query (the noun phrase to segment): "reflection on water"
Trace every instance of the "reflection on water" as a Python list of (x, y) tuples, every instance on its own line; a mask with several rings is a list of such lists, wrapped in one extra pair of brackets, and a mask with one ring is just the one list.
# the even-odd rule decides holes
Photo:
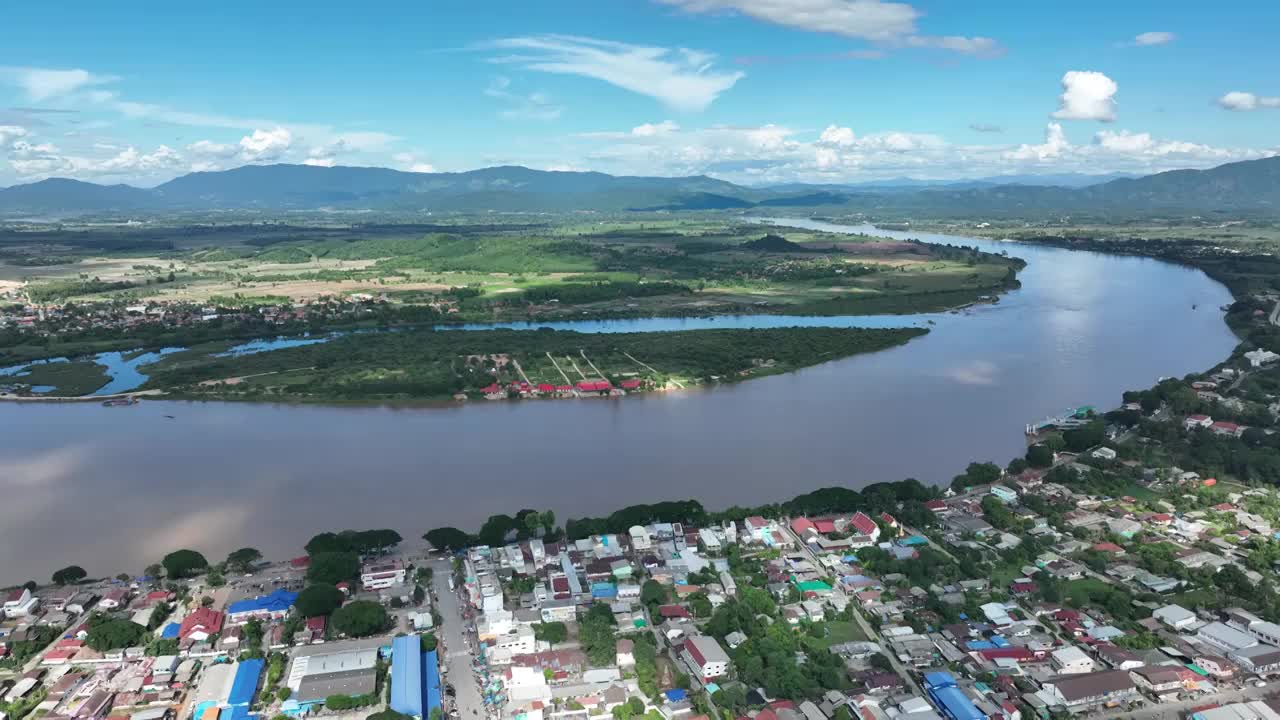
[[(214, 559), (248, 543), (275, 557), (289, 557), (316, 531), (391, 526), (410, 538), (443, 523), (474, 529), (491, 513), (551, 507), (561, 519), (608, 511), (629, 503), (695, 497), (714, 507), (772, 501), (827, 485), (855, 486), (907, 477), (945, 483), (972, 460), (1006, 461), (1023, 450), (1022, 427), (1030, 421), (1083, 404), (1114, 407), (1123, 391), (1209, 367), (1228, 355), (1235, 342), (1217, 309), (1231, 301), (1226, 289), (1194, 270), (1150, 260), (901, 232), (901, 236), (1008, 251), (1027, 260), (1022, 289), (961, 314), (933, 316), (932, 332), (904, 346), (728, 387), (612, 400), (481, 402), (443, 409), (150, 402), (127, 408), (75, 405), (0, 405), (0, 455), (6, 462), (0, 484), (0, 585), (48, 575), (52, 568), (79, 563), (95, 575), (138, 571), (175, 547), (190, 544)], [(702, 322), (728, 328), (732, 318), (663, 320), (671, 330)], [(902, 325), (903, 317), (873, 320)]]

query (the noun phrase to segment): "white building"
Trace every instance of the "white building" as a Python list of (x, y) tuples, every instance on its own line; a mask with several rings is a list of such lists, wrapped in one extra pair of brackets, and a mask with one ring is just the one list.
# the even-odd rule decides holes
[(13, 591), (7, 596), (3, 605), (3, 615), (8, 618), (16, 618), (27, 617), (35, 613), (39, 606), (39, 599), (31, 594), (24, 586)]
[(1054, 667), (1060, 674), (1074, 674), (1089, 673), (1095, 671), (1095, 664), (1092, 659), (1077, 647), (1069, 645), (1055, 650), (1051, 654), (1051, 660)]
[(685, 640), (684, 647), (681, 657), (692, 672), (704, 682), (709, 681), (727, 674), (730, 660), (727, 654), (714, 638), (701, 635), (691, 635)]
[(1163, 624), (1174, 630), (1181, 631), (1192, 626), (1197, 622), (1196, 615), (1192, 612), (1180, 606), (1171, 604), (1155, 610), (1152, 615)]
[(648, 531), (645, 527), (637, 525), (630, 528), (629, 532), (631, 543), (633, 550), (638, 551), (648, 550), (652, 548), (652, 539)]
[(384, 589), (405, 583), (406, 579), (406, 571), (402, 563), (395, 561), (367, 565), (361, 569), (361, 585), (366, 590), (375, 590)]

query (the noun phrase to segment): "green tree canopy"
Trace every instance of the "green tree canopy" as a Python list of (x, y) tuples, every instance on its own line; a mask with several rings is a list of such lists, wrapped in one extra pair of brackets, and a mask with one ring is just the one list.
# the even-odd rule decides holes
[(329, 615), (342, 606), (346, 595), (333, 584), (318, 584), (306, 587), (299, 593), (294, 607), (302, 617), (316, 617)]
[(103, 616), (96, 616), (90, 620), (86, 644), (91, 648), (101, 652), (135, 646), (142, 645), (147, 630), (140, 625), (127, 620), (113, 619)]
[(359, 572), (360, 564), (359, 557), (356, 553), (348, 551), (326, 551), (311, 554), (306, 576), (309, 583), (335, 585), (340, 582), (353, 580)]
[(433, 529), (424, 534), (423, 538), (429, 542), (436, 550), (444, 550), (449, 549), (456, 550), (468, 547), (472, 544), (472, 537), (458, 528), (447, 526)]
[(251, 570), (253, 565), (262, 559), (262, 553), (254, 548), (246, 547), (235, 550), (229, 554), (225, 562), (226, 567), (231, 570), (238, 572), (247, 572)]
[(388, 615), (382, 605), (376, 602), (360, 600), (352, 602), (334, 612), (331, 619), (332, 626), (337, 632), (354, 637), (362, 637), (372, 635), (385, 630), (389, 621)]
[(567, 627), (561, 621), (533, 624), (536, 639), (547, 642), (554, 646), (566, 641), (568, 637)]
[(384, 551), (400, 543), (403, 539), (398, 532), (388, 529), (378, 529), (365, 531), (345, 530), (337, 533), (329, 532), (319, 534), (310, 539), (304, 548), (308, 554), (313, 556), (319, 553), (330, 552), (349, 552), (359, 554), (366, 554)]
[(52, 576), (52, 582), (58, 585), (64, 585), (77, 583), (84, 579), (87, 575), (86, 571), (80, 566), (73, 565), (55, 571)]
[(208, 567), (208, 562), (202, 554), (196, 551), (188, 549), (182, 549), (170, 553), (163, 558), (161, 563), (165, 570), (166, 576), (171, 579), (178, 579), (197, 575)]

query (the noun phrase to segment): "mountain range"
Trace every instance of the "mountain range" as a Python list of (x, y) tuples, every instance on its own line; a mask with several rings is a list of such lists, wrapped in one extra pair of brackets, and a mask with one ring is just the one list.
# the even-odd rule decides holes
[(1180, 170), (1086, 184), (1083, 176), (1045, 176), (1045, 184), (1032, 184), (1036, 177), (1018, 176), (936, 184), (908, 179), (866, 184), (792, 184), (752, 188), (709, 177), (631, 177), (592, 172), (539, 171), (517, 166), (494, 167), (459, 173), (414, 173), (374, 167), (318, 167), (299, 165), (251, 165), (223, 171), (190, 173), (150, 189), (121, 185), (104, 185), (58, 178), (0, 189), (0, 213), (62, 215), (251, 209), (270, 210), (526, 211), (625, 210), (667, 211), (788, 207), (842, 207), (850, 211), (898, 211), (944, 215), (1090, 211), (1139, 213), (1230, 211), (1280, 215), (1280, 157), (1226, 164), (1209, 170)]

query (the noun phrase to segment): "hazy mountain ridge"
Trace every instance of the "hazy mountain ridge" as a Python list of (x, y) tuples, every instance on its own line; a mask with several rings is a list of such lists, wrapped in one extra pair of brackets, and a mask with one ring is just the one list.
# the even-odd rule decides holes
[(596, 172), (541, 171), (512, 165), (454, 173), (413, 173), (384, 168), (283, 165), (245, 166), (225, 171), (189, 173), (151, 189), (54, 178), (0, 190), (0, 212), (93, 213), (116, 211), (162, 212), (184, 210), (249, 209), (279, 210), (358, 209), (460, 211), (685, 210), (744, 209), (755, 207), (809, 207), (843, 205), (851, 209), (885, 209), (971, 212), (1070, 211), (1083, 209), (1140, 211), (1185, 210), (1242, 210), (1280, 212), (1280, 157), (1226, 164), (1209, 170), (1178, 170), (1137, 178), (1122, 178), (1080, 187), (1023, 184), (1024, 176), (1010, 176), (1004, 184), (990, 184), (986, 179), (937, 185), (894, 185), (908, 180), (852, 185), (796, 183), (753, 189), (705, 176), (673, 177), (614, 176)]

